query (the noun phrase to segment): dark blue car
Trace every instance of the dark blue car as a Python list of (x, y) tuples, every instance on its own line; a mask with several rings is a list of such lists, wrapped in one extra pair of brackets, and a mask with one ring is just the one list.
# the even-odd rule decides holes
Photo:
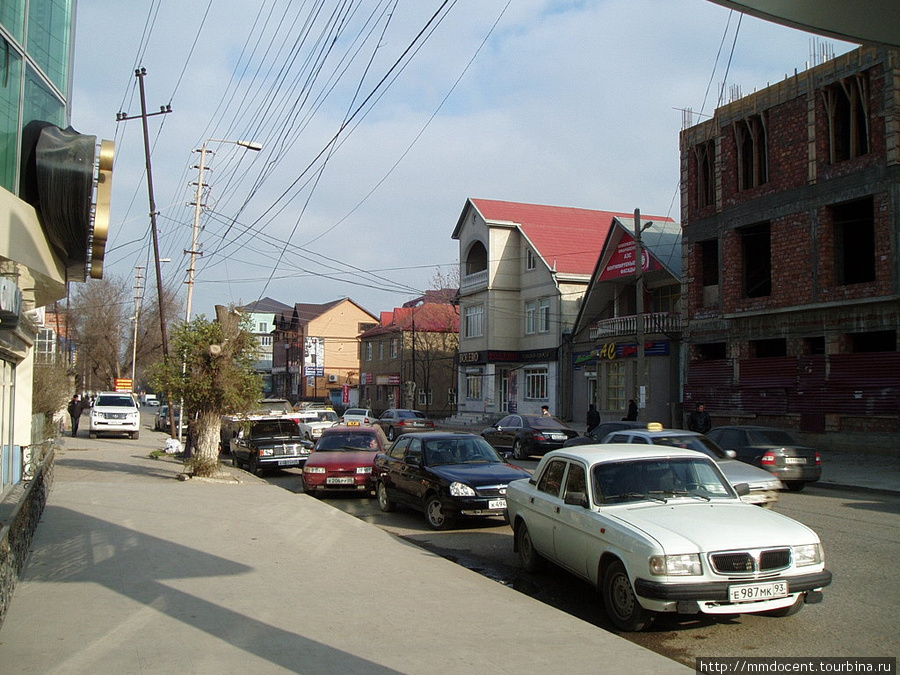
[(388, 451), (377, 455), (373, 471), (379, 505), (382, 511), (390, 512), (399, 504), (424, 512), (429, 525), (435, 530), (449, 529), (459, 517), (506, 516), (506, 490), (509, 482), (530, 477), (530, 472), (507, 463), (482, 437), (473, 434), (444, 432), (426, 432), (401, 436)]

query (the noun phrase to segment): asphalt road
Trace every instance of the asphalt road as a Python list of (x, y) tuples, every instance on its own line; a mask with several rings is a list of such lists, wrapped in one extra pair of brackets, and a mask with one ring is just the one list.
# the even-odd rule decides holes
[[(900, 548), (900, 496), (810, 488), (800, 493), (784, 493), (775, 510), (806, 524), (818, 532), (825, 546), (827, 567), (834, 573), (833, 585), (825, 589), (825, 602), (807, 607), (794, 616), (780, 619), (749, 615), (718, 617), (669, 615), (658, 618), (647, 632), (623, 635), (629, 640), (692, 667), (697, 656), (890, 657), (900, 653), (900, 621), (896, 610), (900, 603), (900, 589), (891, 564)], [(607, 630), (612, 630), (599, 597), (589, 585), (556, 568), (539, 575), (526, 574), (512, 550), (512, 530), (499, 519), (464, 522), (456, 531), (432, 532), (420, 513), (402, 509), (390, 514), (382, 513), (374, 499), (349, 494), (325, 498), (329, 504), (407, 540)], [(266, 477), (269, 482), (302, 494), (299, 471), (290, 470)], [(537, 462), (522, 462), (531, 469)]]

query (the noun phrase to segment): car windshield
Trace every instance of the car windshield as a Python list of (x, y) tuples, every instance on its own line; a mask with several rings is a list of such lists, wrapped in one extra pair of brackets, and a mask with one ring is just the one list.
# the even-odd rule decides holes
[(338, 432), (336, 433), (324, 434), (318, 442), (315, 449), (316, 452), (325, 451), (370, 451), (375, 452), (380, 450), (376, 434), (375, 432), (365, 432), (361, 433), (347, 432)]
[(793, 437), (787, 432), (779, 430), (755, 430), (750, 433), (751, 441), (757, 445), (775, 445), (782, 446), (787, 445), (789, 446), (797, 444)]
[(278, 436), (299, 436), (299, 431), (295, 423), (289, 420), (264, 420), (253, 424), (251, 428), (251, 438), (258, 438)]
[(124, 395), (122, 396), (101, 396), (96, 399), (95, 406), (105, 407), (106, 406), (111, 407), (134, 407), (135, 405), (134, 401), (130, 396)]
[(597, 501), (602, 504), (615, 504), (647, 500), (665, 502), (670, 498), (685, 497), (708, 500), (714, 497), (736, 497), (728, 482), (723, 481), (715, 467), (707, 458), (665, 458), (615, 462), (605, 462), (595, 465), (592, 470), (593, 489)]
[(491, 445), (483, 439), (477, 438), (456, 438), (429, 440), (424, 443), (426, 465), (433, 466), (456, 464), (469, 464), (502, 463), (503, 461)]
[(728, 454), (714, 442), (710, 439), (701, 435), (682, 435), (675, 434), (667, 435), (653, 436), (652, 441), (653, 445), (661, 445), (694, 450), (699, 451), (714, 459), (729, 459)]

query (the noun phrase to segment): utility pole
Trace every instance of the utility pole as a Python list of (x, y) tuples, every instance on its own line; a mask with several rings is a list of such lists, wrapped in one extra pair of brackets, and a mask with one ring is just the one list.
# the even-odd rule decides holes
[[(147, 113), (144, 82), (146, 74), (146, 68), (135, 69), (135, 75), (138, 79), (139, 85), (141, 108), (141, 115), (129, 117), (125, 112), (119, 112), (116, 117), (117, 121), (123, 121), (140, 117), (142, 124), (150, 211), (151, 229), (154, 252), (161, 334), (164, 362), (168, 365), (169, 358), (168, 335), (164, 306), (164, 295), (162, 281), (157, 225), (156, 218), (157, 212), (154, 195), (148, 125), (147, 121), (148, 117), (172, 112), (170, 105), (161, 106), (159, 111), (154, 113)], [(174, 409), (171, 403), (171, 392), (168, 392), (170, 403), (169, 409), (170, 421), (170, 428), (175, 434)]]
[(635, 263), (636, 305), (637, 370), (635, 381), (639, 408), (646, 408), (646, 391), (644, 381), (645, 346), (644, 341), (644, 301), (642, 232), (653, 224), (651, 220), (644, 225), (641, 221), (640, 210), (635, 208), (634, 217)]
[(144, 278), (143, 274), (144, 266), (137, 266), (136, 283), (135, 308), (133, 320), (134, 322), (133, 339), (132, 360), (131, 376), (133, 385), (135, 381), (135, 372), (137, 345), (139, 314), (143, 287), (142, 282)]

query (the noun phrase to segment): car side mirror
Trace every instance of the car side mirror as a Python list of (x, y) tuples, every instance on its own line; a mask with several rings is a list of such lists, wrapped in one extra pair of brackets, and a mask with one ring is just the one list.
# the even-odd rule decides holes
[(567, 505), (576, 506), (580, 506), (584, 508), (588, 508), (588, 502), (587, 495), (583, 492), (567, 492), (564, 498), (564, 503)]
[(733, 486), (739, 497), (740, 496), (744, 496), (750, 494), (750, 489), (749, 484), (745, 483), (738, 483)]

